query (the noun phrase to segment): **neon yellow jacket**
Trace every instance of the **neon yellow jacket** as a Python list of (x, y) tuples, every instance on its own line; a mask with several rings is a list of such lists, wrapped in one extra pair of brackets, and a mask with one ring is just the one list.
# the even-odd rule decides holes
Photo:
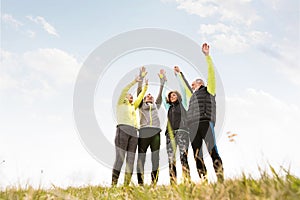
[(126, 97), (127, 94), (129, 90), (136, 82), (135, 80), (134, 80), (125, 87), (122, 91), (118, 101), (117, 108), (117, 123), (119, 124), (123, 124), (132, 126), (137, 128), (136, 110), (142, 101), (145, 94), (147, 90), (148, 86), (146, 85), (144, 86), (142, 91), (138, 96), (136, 100), (132, 103), (129, 103), (129, 101)]

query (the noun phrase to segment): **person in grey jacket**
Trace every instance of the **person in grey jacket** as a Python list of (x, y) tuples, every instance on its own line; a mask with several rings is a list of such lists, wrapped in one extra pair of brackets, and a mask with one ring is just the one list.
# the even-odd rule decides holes
[[(159, 169), (159, 161), (160, 139), (160, 134), (161, 130), (160, 125), (160, 120), (158, 114), (158, 109), (160, 109), (162, 101), (162, 92), (164, 84), (166, 80), (164, 74), (164, 70), (160, 70), (160, 75), (159, 73), (160, 81), (160, 87), (157, 99), (154, 102), (154, 97), (150, 93), (145, 96), (143, 102), (139, 105), (140, 121), (140, 125), (138, 143), (138, 150), (137, 171), (138, 185), (144, 185), (144, 168), (147, 150), (150, 145), (151, 153), (152, 169), (151, 176), (152, 184), (156, 184), (158, 179)], [(145, 67), (140, 68), (140, 76), (143, 77), (147, 74)], [(142, 82), (139, 82), (138, 88), (137, 95), (139, 95), (141, 91)]]

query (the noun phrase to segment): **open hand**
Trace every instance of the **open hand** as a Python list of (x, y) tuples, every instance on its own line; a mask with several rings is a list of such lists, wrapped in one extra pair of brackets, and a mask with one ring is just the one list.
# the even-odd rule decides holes
[(166, 74), (165, 70), (161, 69), (160, 68), (160, 73), (159, 71), (158, 75), (160, 79), (161, 84), (163, 84), (167, 81)]
[(158, 74), (159, 78), (162, 79), (166, 80), (166, 74), (165, 70), (161, 69), (160, 68), (160, 72)]
[(141, 78), (144, 78), (146, 76), (148, 72), (147, 72), (145, 67), (143, 65), (140, 69), (140, 74)]

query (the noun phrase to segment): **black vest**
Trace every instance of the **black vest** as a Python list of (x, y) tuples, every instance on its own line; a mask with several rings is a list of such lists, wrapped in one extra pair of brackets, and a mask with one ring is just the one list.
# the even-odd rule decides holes
[(215, 123), (216, 121), (216, 105), (215, 96), (211, 95), (207, 90), (207, 87), (203, 86), (201, 86), (198, 90), (194, 92), (190, 100), (189, 104), (189, 108), (187, 112), (187, 119), (189, 124), (191, 124), (197, 122), (206, 120), (211, 121)]
[[(186, 111), (183, 106), (179, 101), (174, 102), (176, 103), (171, 103), (169, 108), (168, 111), (168, 122), (171, 126), (172, 130), (183, 129), (187, 128), (186, 127)], [(166, 131), (168, 131), (167, 128)]]

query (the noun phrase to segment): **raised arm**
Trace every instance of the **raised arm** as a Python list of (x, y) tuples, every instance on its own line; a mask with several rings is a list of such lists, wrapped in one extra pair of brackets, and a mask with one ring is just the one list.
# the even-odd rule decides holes
[(192, 90), (189, 84), (184, 75), (180, 70), (178, 66), (175, 66), (174, 69), (175, 74), (177, 79), (180, 86), (181, 93), (182, 99), (182, 103), (186, 110), (188, 107), (188, 103), (192, 95)]
[(215, 72), (213, 63), (211, 58), (209, 54), (209, 45), (205, 43), (202, 46), (202, 51), (204, 54), (206, 58), (206, 61), (208, 65), (208, 71), (207, 86), (207, 90), (210, 94), (214, 96), (216, 93), (216, 85)]
[(146, 78), (145, 83), (145, 85), (135, 101), (134, 101), (133, 105), (134, 103), (134, 108), (136, 109), (140, 106), (142, 101), (143, 101), (143, 98), (148, 88), (148, 81)]
[(126, 96), (130, 88), (136, 83), (140, 81), (140, 79), (141, 78), (137, 77), (125, 87), (123, 89), (119, 97), (118, 103), (119, 105), (125, 103), (126, 99)]
[(166, 72), (162, 69), (161, 69), (158, 75), (160, 79), (160, 87), (158, 95), (156, 99), (157, 108), (159, 109), (161, 105), (162, 101), (162, 91), (164, 87), (164, 85), (167, 79), (166, 78)]
[(142, 91), (143, 78), (147, 75), (147, 72), (145, 67), (144, 66), (140, 68), (140, 71), (139, 76), (141, 77), (142, 81), (138, 83), (137, 94), (138, 97), (139, 95)]

